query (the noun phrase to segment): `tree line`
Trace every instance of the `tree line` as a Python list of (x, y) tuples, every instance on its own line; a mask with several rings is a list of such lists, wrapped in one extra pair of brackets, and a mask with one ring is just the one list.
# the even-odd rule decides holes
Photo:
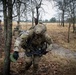
[(54, 0), (56, 8), (57, 6), (59, 11), (58, 15), (59, 19), (58, 17), (59, 21), (64, 28), (65, 22), (69, 23), (68, 30), (68, 42), (70, 42), (70, 27), (72, 27), (73, 31), (73, 33), (76, 33), (76, 26), (75, 25), (76, 21), (76, 0)]
[(54, 0), (55, 2), (55, 6), (58, 7), (59, 13), (58, 12), (59, 16), (58, 15), (59, 19), (59, 23), (60, 21), (62, 26), (63, 24), (63, 28), (64, 26), (65, 18), (67, 20), (69, 24), (72, 24), (73, 30), (74, 33), (76, 30), (75, 31), (76, 26), (75, 28), (76, 17), (76, 13), (75, 15), (76, 11), (76, 0)]

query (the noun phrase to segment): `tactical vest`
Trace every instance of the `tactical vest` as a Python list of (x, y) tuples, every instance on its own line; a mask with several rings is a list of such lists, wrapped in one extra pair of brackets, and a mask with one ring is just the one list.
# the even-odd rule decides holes
[(47, 46), (47, 42), (46, 44), (45, 39), (43, 36), (36, 36), (34, 33), (31, 38), (30, 36), (25, 43), (25, 45), (22, 45), (22, 48), (26, 50), (26, 55), (29, 56), (36, 55), (40, 56), (43, 55), (46, 50)]

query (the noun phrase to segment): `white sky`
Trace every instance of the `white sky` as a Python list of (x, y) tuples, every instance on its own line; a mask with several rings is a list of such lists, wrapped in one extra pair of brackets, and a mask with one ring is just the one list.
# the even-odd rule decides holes
[[(55, 8), (54, 2), (44, 1), (43, 0), (43, 5), (41, 6), (44, 10), (43, 12), (41, 8), (40, 11), (41, 11), (40, 14), (40, 19), (42, 20), (46, 20), (47, 19), (48, 20), (52, 18), (52, 17), (56, 17), (57, 13), (58, 12), (56, 6)], [(3, 14), (1, 13), (0, 13), (1, 16)], [(1, 17), (0, 17), (1, 20), (3, 18)]]
[(43, 8), (45, 12), (46, 13), (42, 14), (42, 18), (43, 20), (47, 19), (48, 20), (52, 18), (52, 17), (56, 17), (57, 13), (57, 9), (54, 4), (54, 2), (52, 2), (44, 1), (43, 4), (45, 5), (42, 5), (42, 9)]
[[(48, 2), (50, 1), (44, 0), (43, 1), (41, 7), (40, 9), (39, 7), (39, 20), (49, 20), (53, 17), (56, 17), (57, 19), (57, 7), (56, 9), (55, 5), (53, 1)], [(28, 19), (32, 20), (31, 19), (32, 15), (31, 17), (29, 14)], [(34, 17), (36, 17), (36, 11), (35, 9)]]

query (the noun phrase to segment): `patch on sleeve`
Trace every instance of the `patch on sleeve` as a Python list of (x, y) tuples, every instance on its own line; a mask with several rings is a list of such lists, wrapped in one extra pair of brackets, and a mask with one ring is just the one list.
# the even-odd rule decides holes
[(23, 33), (20, 37), (23, 39), (26, 39), (28, 37), (29, 33), (28, 29), (27, 31)]

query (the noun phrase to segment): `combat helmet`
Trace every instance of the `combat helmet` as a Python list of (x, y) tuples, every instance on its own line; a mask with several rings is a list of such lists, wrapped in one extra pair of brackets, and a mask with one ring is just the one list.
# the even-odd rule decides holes
[(41, 34), (45, 33), (47, 29), (45, 25), (43, 24), (39, 24), (34, 27), (34, 32), (37, 34)]

